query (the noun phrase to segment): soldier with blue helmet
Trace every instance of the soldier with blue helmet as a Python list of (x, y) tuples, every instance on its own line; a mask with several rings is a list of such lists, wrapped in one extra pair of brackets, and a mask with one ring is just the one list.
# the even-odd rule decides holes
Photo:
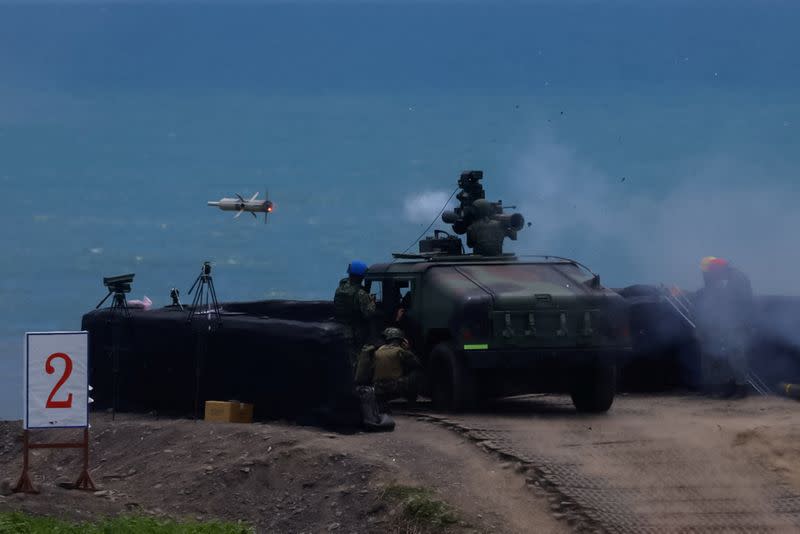
[(355, 260), (349, 264), (347, 271), (348, 276), (340, 281), (334, 296), (334, 313), (335, 320), (345, 326), (347, 339), (350, 346), (351, 362), (355, 364), (358, 352), (367, 340), (370, 328), (370, 320), (376, 313), (375, 298), (367, 292), (363, 285), (363, 279), (369, 267), (363, 261)]

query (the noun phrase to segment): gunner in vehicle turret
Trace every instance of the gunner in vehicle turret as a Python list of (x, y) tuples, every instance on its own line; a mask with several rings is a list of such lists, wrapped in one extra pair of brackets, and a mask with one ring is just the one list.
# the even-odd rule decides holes
[(500, 221), (492, 218), (496, 211), (493, 205), (488, 201), (484, 199), (478, 199), (473, 202), (473, 206), (477, 215), (477, 220), (471, 223), (467, 232), (467, 243), (468, 247), (472, 248), (475, 254), (485, 256), (500, 256), (503, 252), (503, 242), (507, 234), (505, 225)]
[[(461, 190), (456, 197), (460, 204), (452, 210), (443, 212), (442, 221), (451, 225), (454, 232), (461, 235), (466, 234), (468, 247), (472, 248), (474, 254), (478, 256), (496, 257), (503, 255), (503, 245), (505, 238), (517, 240), (517, 233), (525, 226), (524, 217), (518, 213), (503, 213), (514, 206), (504, 207), (502, 201), (493, 202), (486, 200), (482, 183), (483, 175), (482, 171), (466, 171), (461, 174), (458, 184)], [(449, 243), (449, 239), (434, 239), (430, 242), (442, 244)]]

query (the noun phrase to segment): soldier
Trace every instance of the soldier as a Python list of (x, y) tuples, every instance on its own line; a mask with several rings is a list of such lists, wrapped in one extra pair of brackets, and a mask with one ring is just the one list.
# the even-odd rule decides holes
[(711, 393), (727, 396), (745, 396), (747, 392), (748, 358), (754, 317), (753, 295), (750, 283), (746, 275), (733, 267), (724, 259), (706, 256), (701, 263), (704, 281), (704, 287), (696, 294), (696, 307), (697, 329), (701, 352), (701, 366), (704, 384)]
[(411, 406), (416, 402), (418, 387), (418, 377), (421, 366), (416, 356), (409, 348), (403, 332), (397, 328), (391, 327), (384, 330), (383, 335), (386, 343), (374, 351), (372, 366), (372, 377), (377, 399), (384, 403), (397, 398), (405, 398)]
[(347, 271), (348, 277), (341, 280), (334, 296), (334, 306), (335, 320), (345, 326), (351, 359), (351, 363), (355, 364), (358, 352), (369, 336), (370, 320), (376, 313), (375, 298), (366, 291), (362, 284), (364, 276), (367, 270), (367, 266), (364, 262), (356, 260), (350, 263)]
[(506, 236), (506, 228), (501, 222), (492, 218), (494, 211), (491, 203), (484, 199), (477, 199), (473, 204), (479, 218), (470, 225), (467, 231), (467, 245), (472, 248), (475, 254), (486, 256), (502, 256), (503, 242)]

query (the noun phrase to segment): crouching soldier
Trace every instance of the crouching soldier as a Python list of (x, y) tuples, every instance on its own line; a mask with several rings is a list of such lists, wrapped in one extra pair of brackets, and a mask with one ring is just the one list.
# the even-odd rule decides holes
[(394, 420), (387, 414), (383, 412), (378, 400), (374, 384), (376, 346), (366, 344), (361, 350), (358, 359), (355, 376), (355, 393), (359, 399), (363, 425), (367, 431), (390, 431), (394, 429)]
[(421, 365), (416, 356), (409, 348), (403, 332), (397, 328), (390, 327), (384, 330), (383, 335), (385, 343), (374, 352), (373, 363), (373, 382), (377, 399), (382, 403), (399, 398), (405, 398), (411, 406), (416, 402)]

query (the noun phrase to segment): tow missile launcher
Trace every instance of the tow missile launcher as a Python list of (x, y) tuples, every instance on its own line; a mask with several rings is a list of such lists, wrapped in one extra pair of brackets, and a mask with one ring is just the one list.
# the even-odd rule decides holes
[[(525, 224), (524, 217), (518, 213), (504, 213), (504, 209), (514, 209), (514, 206), (504, 207), (502, 201), (491, 202), (486, 200), (482, 182), (483, 172), (479, 170), (463, 171), (458, 182), (460, 190), (456, 197), (460, 205), (451, 211), (445, 211), (442, 215), (443, 222), (451, 225), (454, 232), (459, 235), (467, 234), (467, 245), (474, 250), (475, 254), (489, 256), (499, 256), (503, 254), (503, 242), (505, 238), (516, 240), (518, 232), (523, 229)], [(455, 244), (459, 239), (441, 232), (420, 242), (420, 253), (440, 252), (458, 256), (461, 252), (461, 247)]]

